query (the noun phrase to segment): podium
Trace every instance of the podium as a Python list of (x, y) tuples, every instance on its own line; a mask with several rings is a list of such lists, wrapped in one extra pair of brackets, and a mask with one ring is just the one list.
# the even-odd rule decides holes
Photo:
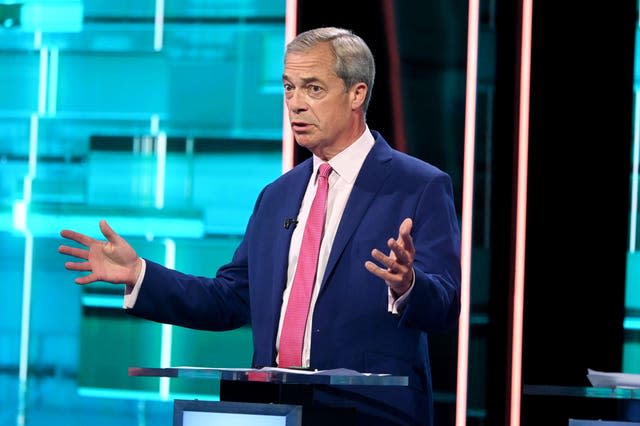
[[(640, 401), (640, 388), (620, 387), (565, 386), (559, 385), (540, 385), (524, 384), (523, 389), (523, 396), (528, 397), (523, 403), (523, 426), (539, 424), (558, 425), (583, 426), (594, 424), (601, 426), (628, 426), (639, 425), (633, 418), (637, 418)], [(586, 420), (576, 420), (576, 418), (597, 419), (591, 423)]]
[(408, 386), (408, 377), (383, 374), (367, 374), (345, 369), (315, 371), (273, 368), (253, 369), (185, 367), (157, 368), (129, 367), (129, 376), (209, 379), (220, 381), (220, 403), (244, 403), (248, 410), (253, 408), (257, 409), (266, 404), (277, 404), (283, 407), (300, 406), (302, 411), (302, 426), (317, 426), (330, 424), (334, 426), (353, 426), (356, 422), (356, 409), (348, 407), (335, 407), (324, 405), (319, 405), (314, 402), (314, 392), (337, 386), (364, 386), (369, 387)]

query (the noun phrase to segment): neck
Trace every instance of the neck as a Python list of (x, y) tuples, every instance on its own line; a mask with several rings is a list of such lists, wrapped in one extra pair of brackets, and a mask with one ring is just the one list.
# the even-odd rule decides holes
[(350, 146), (363, 135), (366, 129), (366, 124), (364, 119), (358, 121), (350, 130), (341, 137), (341, 141), (317, 152), (311, 152), (324, 161), (328, 161), (335, 156)]

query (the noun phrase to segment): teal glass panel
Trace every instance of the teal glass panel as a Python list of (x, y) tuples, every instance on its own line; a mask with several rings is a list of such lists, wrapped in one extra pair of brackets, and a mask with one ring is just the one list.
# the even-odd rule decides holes
[(0, 96), (0, 111), (4, 117), (13, 117), (17, 115), (27, 116), (32, 112), (37, 110), (38, 102), (38, 90), (40, 63), (40, 57), (38, 53), (29, 51), (19, 55), (13, 53), (0, 50), (0, 80), (2, 83), (2, 96)]
[(627, 278), (627, 285), (625, 297), (625, 304), (627, 309), (636, 311), (640, 313), (640, 252), (627, 253), (627, 270), (626, 274)]
[[(3, 83), (0, 104), (0, 261), (3, 272), (3, 293), (0, 308), (0, 424), (27, 424), (31, 426), (165, 424), (171, 413), (170, 395), (185, 394), (216, 398), (219, 384), (184, 381), (169, 384), (170, 396), (162, 392), (163, 382), (156, 378), (127, 377), (128, 366), (159, 367), (165, 338), (162, 325), (133, 318), (121, 310), (123, 287), (102, 283), (79, 287), (72, 282), (78, 274), (64, 270), (64, 257), (57, 253), (60, 229), (70, 228), (101, 239), (97, 221), (105, 218), (142, 256), (196, 274), (210, 276), (231, 257), (242, 236), (259, 190), (281, 173), (282, 94), (280, 80), (284, 44), (285, 0), (192, 0), (164, 3), (164, 10), (153, 0), (63, 0), (0, 4), (0, 79)], [(220, 334), (172, 327), (169, 357), (173, 365), (248, 366), (252, 356), (251, 331), (248, 327)]]
[(166, 115), (167, 105), (166, 95), (168, 79), (168, 63), (162, 56), (150, 54), (104, 53), (83, 52), (79, 53), (63, 51), (60, 55), (58, 73), (57, 111), (60, 115), (74, 117), (83, 116), (94, 117), (98, 115), (105, 119), (112, 117), (124, 118), (149, 117), (153, 114)]

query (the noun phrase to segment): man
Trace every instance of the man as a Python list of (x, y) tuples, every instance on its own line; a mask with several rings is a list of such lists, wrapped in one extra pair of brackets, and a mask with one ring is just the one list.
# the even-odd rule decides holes
[[(426, 163), (391, 149), (381, 135), (368, 129), (365, 118), (375, 73), (372, 54), (362, 39), (348, 31), (335, 28), (320, 28), (301, 34), (286, 47), (283, 83), (290, 124), (297, 143), (313, 152), (313, 156), (265, 187), (258, 198), (244, 236), (230, 263), (220, 268), (215, 278), (196, 277), (169, 270), (149, 260), (141, 260), (130, 245), (101, 220), (100, 227), (106, 243), (65, 229), (62, 236), (84, 245), (88, 249), (60, 246), (60, 252), (86, 260), (66, 263), (66, 269), (91, 272), (75, 281), (81, 285), (99, 280), (126, 284), (125, 305), (130, 313), (156, 321), (205, 330), (228, 330), (250, 323), (253, 330), (254, 366), (308, 367), (318, 369), (347, 368), (370, 373), (387, 373), (409, 377), (409, 386), (379, 389), (351, 386), (321, 389), (313, 397), (320, 405), (357, 407), (359, 424), (409, 424), (432, 425), (432, 397), (427, 332), (447, 330), (456, 324), (459, 312), (459, 232), (448, 175)], [(305, 288), (299, 275), (310, 275)], [(302, 300), (303, 309), (293, 313)]]

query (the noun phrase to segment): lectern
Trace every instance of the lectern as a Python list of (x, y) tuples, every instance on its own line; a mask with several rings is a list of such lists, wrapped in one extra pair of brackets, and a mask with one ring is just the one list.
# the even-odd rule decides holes
[[(640, 423), (627, 421), (625, 411), (633, 404), (640, 403), (640, 388), (612, 387), (569, 386), (549, 385), (532, 385), (524, 384), (523, 389), (523, 394), (526, 398), (523, 402), (523, 425), (538, 425), (543, 419), (547, 425), (557, 425), (581, 426), (591, 425), (604, 426), (636, 426)], [(598, 419), (590, 422), (586, 420), (572, 420), (577, 418), (589, 418)], [(601, 420), (607, 417), (613, 417), (606, 421)]]
[[(340, 408), (314, 405), (313, 392), (333, 386), (370, 386), (374, 387), (397, 386), (408, 386), (408, 377), (383, 374), (367, 374), (345, 369), (314, 371), (272, 368), (252, 369), (203, 368), (197, 367), (148, 368), (132, 367), (128, 369), (130, 376), (208, 379), (220, 381), (220, 396), (221, 404), (228, 402), (244, 403), (233, 407), (240, 412), (244, 406), (247, 411), (257, 412), (265, 404), (276, 404), (289, 407), (298, 405), (302, 410), (302, 426), (317, 426), (329, 424), (333, 426), (351, 426), (355, 424), (355, 410), (350, 408)], [(216, 405), (210, 405), (212, 410)]]

